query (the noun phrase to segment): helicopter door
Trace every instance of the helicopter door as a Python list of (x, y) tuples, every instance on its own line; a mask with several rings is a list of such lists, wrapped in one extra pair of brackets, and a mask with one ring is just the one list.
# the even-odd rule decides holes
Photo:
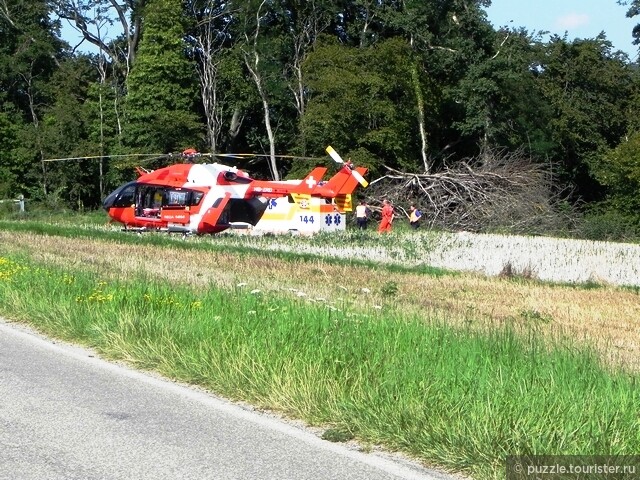
[(163, 201), (164, 187), (159, 187), (151, 185), (140, 185), (136, 193), (136, 216), (145, 218), (145, 220), (160, 220)]

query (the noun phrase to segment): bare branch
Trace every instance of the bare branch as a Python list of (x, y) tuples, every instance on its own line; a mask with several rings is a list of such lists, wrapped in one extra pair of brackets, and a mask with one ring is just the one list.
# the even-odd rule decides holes
[(499, 47), (496, 53), (491, 59), (495, 59), (500, 53), (502, 47), (503, 47), (510, 35), (510, 33), (507, 33), (506, 37), (504, 38)]
[(255, 28), (252, 42), (250, 42), (248, 33), (245, 32), (246, 45), (251, 45), (252, 50), (243, 49), (245, 65), (253, 78), (262, 101), (264, 114), (265, 125), (270, 146), (269, 166), (274, 180), (280, 180), (280, 176), (277, 169), (275, 153), (275, 138), (271, 123), (270, 114), (270, 106), (267, 94), (263, 84), (264, 80), (261, 72), (259, 68), (260, 57), (258, 49), (261, 19), (261, 10), (267, 0), (263, 0), (260, 4), (256, 12), (256, 17)]
[(424, 219), (433, 227), (455, 230), (484, 231), (499, 228), (521, 233), (540, 233), (554, 229), (565, 228), (571, 220), (559, 205), (566, 204), (565, 198), (552, 190), (552, 176), (544, 165), (534, 162), (521, 151), (511, 152), (490, 150), (482, 152), (478, 157), (458, 162), (450, 167), (445, 165), (439, 172), (419, 174), (404, 172), (384, 165), (388, 172), (385, 176), (371, 182), (367, 194), (372, 205), (384, 198), (392, 199), (398, 210), (413, 203), (418, 204), (425, 213)]

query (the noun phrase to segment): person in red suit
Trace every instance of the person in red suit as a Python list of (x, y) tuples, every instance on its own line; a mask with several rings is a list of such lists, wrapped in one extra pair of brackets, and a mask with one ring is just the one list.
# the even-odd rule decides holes
[(381, 233), (385, 232), (388, 233), (392, 231), (392, 225), (395, 214), (392, 204), (386, 199), (384, 199), (381, 213), (382, 217), (378, 228), (378, 232)]

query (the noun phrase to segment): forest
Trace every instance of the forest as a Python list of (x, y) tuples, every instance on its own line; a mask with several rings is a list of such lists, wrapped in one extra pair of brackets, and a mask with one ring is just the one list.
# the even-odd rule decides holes
[[(0, 0), (0, 198), (11, 199), (23, 194), (29, 204), (61, 209), (95, 209), (113, 188), (136, 177), (134, 167), (157, 168), (169, 155), (191, 147), (208, 154), (255, 153), (262, 155), (237, 165), (258, 178), (301, 178), (320, 158), (330, 162), (324, 150), (328, 144), (358, 165), (367, 167), (371, 188), (361, 193), (374, 202), (386, 195), (400, 203), (416, 201), (431, 213), (431, 225), (479, 231), (499, 230), (541, 234), (575, 235), (595, 239), (636, 240), (640, 237), (640, 76), (637, 60), (614, 48), (604, 32), (594, 38), (572, 39), (516, 26), (494, 28), (485, 15), (491, 0), (56, 0)], [(619, 0), (630, 17), (640, 16), (640, 0)], [(65, 24), (80, 33), (75, 45), (62, 35)], [(628, 33), (640, 46), (640, 26)]]

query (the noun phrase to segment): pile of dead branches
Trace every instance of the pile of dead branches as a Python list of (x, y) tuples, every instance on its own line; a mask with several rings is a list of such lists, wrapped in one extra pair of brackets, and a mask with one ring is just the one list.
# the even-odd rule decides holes
[(398, 214), (406, 214), (410, 204), (414, 204), (424, 212), (423, 223), (428, 226), (449, 230), (462, 230), (478, 232), (499, 230), (512, 233), (542, 234), (565, 229), (572, 214), (567, 211), (566, 197), (554, 191), (553, 175), (548, 166), (535, 162), (522, 151), (511, 152), (501, 151), (483, 151), (478, 157), (459, 161), (450, 166), (445, 164), (438, 172), (421, 174), (402, 172), (386, 166), (387, 174), (371, 182), (366, 194), (367, 199), (374, 208), (385, 198), (392, 201)]

